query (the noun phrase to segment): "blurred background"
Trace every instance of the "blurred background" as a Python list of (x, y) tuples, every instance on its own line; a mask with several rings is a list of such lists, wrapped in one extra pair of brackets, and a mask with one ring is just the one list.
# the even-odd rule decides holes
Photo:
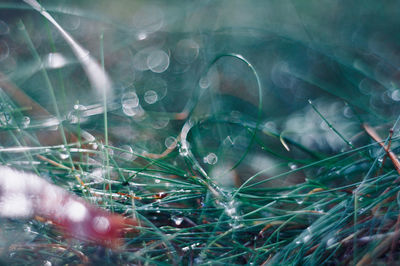
[[(348, 3), (341, 1), (272, 1), (267, 4), (262, 1), (247, 3), (232, 1), (190, 3), (183, 1), (174, 1), (167, 4), (162, 1), (119, 1), (110, 5), (109, 1), (41, 1), (42, 5), (47, 9), (65, 30), (100, 62), (100, 36), (103, 36), (105, 69), (112, 81), (116, 104), (121, 102), (128, 91), (134, 91), (144, 111), (180, 113), (194, 94), (202, 94), (197, 112), (201, 115), (237, 111), (257, 120), (257, 108), (260, 97), (254, 75), (244, 62), (231, 57), (224, 57), (210, 65), (216, 57), (230, 53), (240, 54), (254, 66), (262, 82), (262, 123), (292, 135), (303, 135), (305, 130), (316, 133), (324, 130), (324, 124), (316, 120), (308, 102), (309, 98), (326, 110), (320, 110), (325, 117), (335, 116), (339, 127), (350, 127), (354, 118), (351, 110), (343, 105), (349, 104), (361, 114), (384, 120), (392, 117), (399, 111), (397, 103), (400, 98), (398, 88), (397, 15), (397, 1), (389, 1), (383, 5), (370, 0), (350, 9)], [(100, 103), (102, 99), (94, 98), (87, 79), (72, 51), (55, 27), (21, 1), (1, 2), (1, 71), (8, 76), (24, 91), (52, 113), (52, 102), (40, 78), (40, 66), (33, 58), (17, 24), (21, 19), (43, 63), (42, 67), (47, 68), (62, 115), (66, 118), (77, 103), (86, 107)], [(326, 143), (317, 137), (304, 136), (303, 143), (337, 151), (343, 143), (335, 142), (335, 136), (327, 134)], [(141, 123), (149, 122), (165, 131), (171, 127), (166, 117), (152, 117)], [(349, 130), (346, 137), (351, 138), (354, 132)], [(60, 72), (63, 77), (60, 85)]]

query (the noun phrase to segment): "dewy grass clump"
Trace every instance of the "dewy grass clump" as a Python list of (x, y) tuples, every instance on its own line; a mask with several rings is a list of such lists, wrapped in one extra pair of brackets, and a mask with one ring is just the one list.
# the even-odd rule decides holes
[(78, 5), (72, 2), (24, 0), (0, 2), (0, 258), (2, 263), (25, 264), (132, 264), (235, 265), (396, 264), (399, 260), (399, 135), (399, 100), (397, 40), (397, 4), (388, 2), (383, 8), (373, 1), (363, 1), (356, 11), (345, 2), (320, 3), (300, 1), (194, 3), (129, 2), (85, 1)]

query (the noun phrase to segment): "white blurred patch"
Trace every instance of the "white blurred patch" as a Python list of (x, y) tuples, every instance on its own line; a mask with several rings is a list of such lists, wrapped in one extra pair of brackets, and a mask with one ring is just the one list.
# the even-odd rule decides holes
[(65, 196), (65, 193), (59, 189), (57, 189), (53, 186), (48, 184), (42, 188), (42, 200), (38, 203), (36, 207), (40, 214), (51, 215), (53, 214), (58, 217), (64, 215), (63, 210), (58, 208), (61, 204), (62, 200)]
[(56, 69), (61, 68), (63, 67), (69, 63), (68, 61), (62, 54), (58, 53), (50, 53), (45, 57), (44, 62), (45, 66), (49, 68)]
[(9, 168), (1, 168), (0, 172), (1, 176), (0, 181), (0, 188), (5, 192), (2, 192), (8, 194), (11, 192), (15, 192), (20, 191), (18, 192), (24, 193), (25, 192), (26, 180), (26, 175), (22, 175), (22, 173), (20, 172), (15, 171)]
[(74, 200), (70, 200), (65, 206), (65, 212), (67, 217), (74, 222), (78, 222), (76, 223), (83, 221), (86, 217), (88, 213), (87, 209), (83, 204), (79, 202)]
[(108, 231), (110, 227), (110, 223), (108, 219), (109, 218), (107, 218), (103, 216), (97, 216), (93, 219), (92, 223), (94, 230), (100, 233), (104, 233)]
[(32, 215), (33, 207), (32, 209), (32, 204), (31, 202), (25, 194), (21, 193), (11, 193), (13, 194), (8, 194), (2, 197), (0, 201), (0, 215), (4, 217), (9, 217), (13, 218), (20, 217), (18, 218), (28, 217)]

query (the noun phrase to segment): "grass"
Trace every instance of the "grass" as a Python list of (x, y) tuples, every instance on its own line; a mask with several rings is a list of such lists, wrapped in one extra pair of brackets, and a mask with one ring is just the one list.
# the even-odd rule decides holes
[[(88, 27), (100, 22), (104, 28), (86, 31), (86, 37), (73, 30), (70, 36), (79, 35), (78, 42), (98, 52), (98, 74), (103, 81), (109, 77), (114, 83), (113, 94), (92, 92), (102, 87), (87, 76), (85, 67), (69, 44), (49, 20), (42, 17), (27, 5), (0, 4), (0, 12), (16, 12), (7, 22), (11, 32), (1, 37), (9, 44), (11, 57), (18, 66), (2, 74), (0, 84), (0, 165), (32, 172), (102, 208), (138, 220), (136, 233), (126, 233), (121, 249), (114, 250), (66, 236), (54, 226), (38, 217), (34, 219), (14, 219), (1, 216), (0, 251), (2, 263), (31, 264), (96, 264), (215, 265), (291, 265), (393, 263), (399, 261), (399, 194), (396, 158), (384, 150), (388, 147), (395, 154), (399, 152), (398, 122), (394, 97), (373, 105), (378, 96), (393, 94), (397, 89), (376, 85), (376, 92), (365, 95), (358, 86), (363, 79), (383, 82), (381, 77), (368, 76), (365, 71), (349, 67), (348, 60), (326, 50), (312, 51), (313, 55), (329, 65), (323, 68), (328, 77), (325, 81), (318, 70), (308, 73), (294, 67), (269, 80), (269, 65), (265, 66), (248, 50), (238, 54), (230, 45), (210, 53), (206, 37), (192, 36), (201, 45), (195, 57), (191, 58), (190, 48), (184, 63), (174, 59), (176, 51), (167, 47), (182, 39), (193, 38), (188, 34), (171, 34), (159, 44), (156, 37), (163, 32), (149, 33), (149, 43), (143, 43), (123, 25), (97, 18), (88, 11), (67, 13), (56, 6), (45, 6), (50, 15), (58, 15), (67, 25), (78, 19)], [(156, 65), (155, 71), (132, 69), (137, 54), (147, 46), (166, 49), (170, 54), (168, 70), (160, 73)], [(307, 43), (276, 35), (279, 42), (275, 50), (304, 63), (295, 50), (308, 51)], [(55, 68), (46, 60), (48, 53), (65, 55), (65, 65)], [(381, 144), (362, 128), (366, 124), (373, 125), (381, 136), (388, 135)], [(283, 85), (293, 82), (318, 94), (292, 92)], [(229, 31), (208, 33), (217, 39), (231, 39)], [(151, 88), (159, 98), (155, 103), (144, 97)], [(254, 47), (250, 37), (244, 41), (244, 48)], [(125, 36), (117, 44), (114, 39), (119, 34)], [(271, 33), (260, 30), (258, 34), (268, 37)], [(158, 86), (145, 84), (156, 79)], [(257, 53), (261, 50), (260, 46), (254, 46)], [(338, 85), (346, 84), (347, 91)]]

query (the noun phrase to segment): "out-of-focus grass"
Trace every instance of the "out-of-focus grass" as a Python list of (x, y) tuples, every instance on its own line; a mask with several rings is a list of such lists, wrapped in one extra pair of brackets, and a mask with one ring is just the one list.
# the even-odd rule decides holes
[[(326, 28), (320, 25), (325, 19), (309, 16), (322, 10), (321, 4), (310, 2), (309, 8), (298, 1), (266, 4), (262, 1), (247, 5), (185, 5), (186, 9), (175, 4), (163, 10), (163, 6), (138, 4), (129, 21), (105, 15), (95, 8), (80, 7), (65, 2), (49, 3), (43, 1), (44, 7), (102, 66), (113, 82), (114, 97), (104, 98), (95, 93), (77, 58), (54, 26), (27, 5), (13, 2), (0, 4), (0, 68), (4, 75), (0, 84), (0, 156), (1, 164), (35, 173), (101, 207), (140, 220), (139, 232), (126, 235), (121, 250), (113, 251), (88, 243), (68, 239), (46, 222), (35, 220), (17, 220), (2, 218), (0, 239), (1, 257), (5, 263), (44, 263), (175, 264), (352, 264), (372, 262), (390, 263), (398, 260), (399, 197), (396, 182), (398, 175), (383, 149), (368, 137), (361, 126), (365, 122), (377, 127), (379, 135), (388, 136), (391, 126), (395, 132), (389, 141), (394, 152), (398, 150), (398, 126), (396, 122), (400, 97), (396, 76), (397, 56), (392, 46), (397, 34), (385, 43), (389, 30), (382, 33), (379, 26), (366, 19), (353, 31), (344, 23), (357, 21), (348, 14), (348, 4), (341, 3), (327, 20)], [(288, 17), (279, 19), (271, 14), (270, 22), (261, 20), (256, 7), (275, 11)], [(30, 104), (18, 104), (19, 95), (10, 95), (9, 86), (32, 97)], [(375, 18), (368, 3), (355, 17)], [(239, 25), (230, 20), (227, 11), (244, 12)], [(383, 8), (377, 16), (389, 22), (394, 19), (390, 9)], [(208, 20), (207, 12), (215, 14), (221, 21)], [(164, 156), (157, 156), (173, 145)], [(272, 27), (282, 21), (281, 28)], [(39, 108), (32, 108), (34, 100)], [(132, 7), (125, 3), (124, 10)], [(122, 7), (115, 4), (112, 10)]]

